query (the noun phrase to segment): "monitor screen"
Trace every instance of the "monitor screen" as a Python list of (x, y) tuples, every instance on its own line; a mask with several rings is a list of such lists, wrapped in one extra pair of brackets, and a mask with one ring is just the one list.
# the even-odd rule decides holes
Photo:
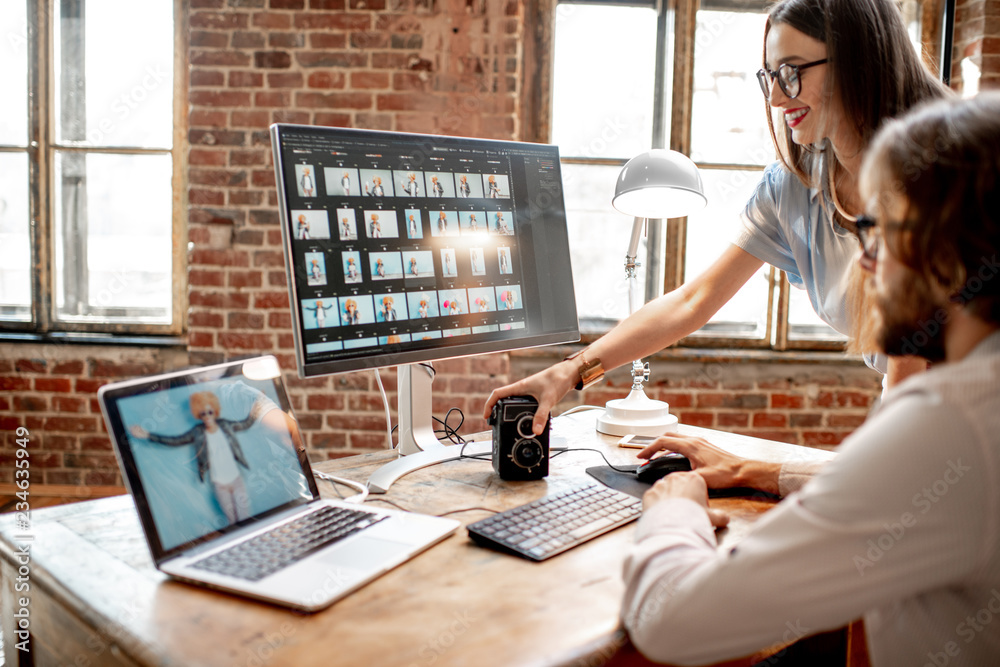
[(277, 124), (270, 127), (299, 373), (304, 377), (579, 340), (558, 150), (549, 145), (350, 129)]

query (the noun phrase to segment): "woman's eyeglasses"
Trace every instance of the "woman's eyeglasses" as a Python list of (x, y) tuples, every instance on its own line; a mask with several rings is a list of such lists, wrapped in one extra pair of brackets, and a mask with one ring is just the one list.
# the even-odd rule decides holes
[(760, 69), (757, 73), (758, 81), (765, 98), (771, 100), (771, 84), (776, 79), (782, 92), (791, 99), (797, 98), (801, 91), (801, 71), (814, 66), (827, 63), (827, 58), (799, 65), (785, 63), (779, 66), (776, 72), (765, 68)]
[(881, 232), (875, 219), (866, 215), (862, 215), (857, 218), (856, 223), (857, 235), (861, 244), (863, 252), (865, 258), (873, 262), (877, 261), (878, 253), (881, 246), (882, 236)]

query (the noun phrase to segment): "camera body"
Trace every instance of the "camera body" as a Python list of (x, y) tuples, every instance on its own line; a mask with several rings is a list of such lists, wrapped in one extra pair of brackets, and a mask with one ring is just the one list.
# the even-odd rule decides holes
[(548, 475), (549, 467), (549, 436), (550, 420), (546, 421), (545, 429), (541, 435), (535, 436), (532, 432), (532, 422), (538, 407), (537, 400), (528, 396), (515, 396), (499, 399), (493, 408), (489, 422), (492, 426), (492, 461), (494, 470), (501, 479), (518, 481), (542, 479)]

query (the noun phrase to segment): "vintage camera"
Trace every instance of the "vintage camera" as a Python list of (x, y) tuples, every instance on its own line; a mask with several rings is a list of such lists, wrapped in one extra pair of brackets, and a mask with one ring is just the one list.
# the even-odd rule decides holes
[(492, 426), (493, 445), (492, 452), (492, 461), (494, 470), (502, 480), (532, 480), (541, 479), (548, 475), (549, 463), (549, 431), (550, 423), (548, 419), (543, 433), (536, 437), (532, 432), (532, 422), (538, 407), (537, 401), (530, 396), (516, 396), (499, 399), (494, 406), (489, 422)]

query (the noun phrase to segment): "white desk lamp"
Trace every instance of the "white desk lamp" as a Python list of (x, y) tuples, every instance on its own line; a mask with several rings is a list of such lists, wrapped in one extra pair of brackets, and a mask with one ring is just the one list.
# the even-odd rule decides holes
[[(699, 170), (691, 159), (675, 150), (653, 149), (632, 159), (624, 165), (618, 178), (612, 204), (618, 211), (635, 217), (625, 262), (630, 315), (641, 307), (636, 271), (639, 264), (636, 259), (640, 239), (647, 220), (681, 217), (704, 207), (707, 201)], [(619, 435), (631, 434), (653, 436), (676, 430), (678, 419), (669, 413), (669, 405), (665, 402), (649, 399), (643, 389), (643, 382), (649, 380), (649, 364), (636, 359), (632, 366), (633, 385), (627, 398), (607, 401), (605, 413), (597, 419), (597, 431), (608, 434)]]

